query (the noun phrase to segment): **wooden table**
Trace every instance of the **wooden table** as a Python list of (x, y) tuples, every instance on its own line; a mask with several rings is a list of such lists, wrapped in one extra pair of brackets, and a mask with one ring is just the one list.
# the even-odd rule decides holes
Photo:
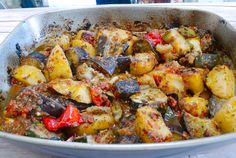
[[(40, 13), (53, 11), (57, 10), (61, 10), (62, 9), (54, 8), (38, 8), (36, 9), (18, 9), (4, 10), (0, 10), (0, 43), (4, 40), (7, 35), (22, 21), (26, 18), (32, 15), (34, 15)], [(187, 4), (165, 4), (165, 6), (177, 7), (194, 8), (210, 11), (215, 13), (223, 17), (229, 22), (236, 28), (236, 3), (218, 4), (210, 4), (212, 5), (204, 4), (198, 4), (191, 3)], [(12, 145), (5, 141), (1, 139), (0, 140), (0, 158), (4, 158), (8, 157), (13, 158), (56, 158), (53, 156), (47, 155), (39, 153), (35, 153), (26, 149), (22, 149), (13, 145)], [(217, 151), (212, 150), (207, 153), (195, 155), (184, 155), (181, 157), (190, 158), (219, 158), (224, 157), (231, 158), (235, 158), (236, 156), (235, 147), (236, 149), (236, 143), (230, 145), (224, 146), (219, 149), (217, 149)], [(164, 5), (162, 4), (158, 4), (162, 6)]]

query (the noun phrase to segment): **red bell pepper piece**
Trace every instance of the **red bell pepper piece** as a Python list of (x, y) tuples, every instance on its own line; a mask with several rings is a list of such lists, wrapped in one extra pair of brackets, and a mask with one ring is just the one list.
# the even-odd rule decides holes
[(78, 109), (72, 105), (69, 104), (65, 110), (61, 115), (59, 118), (48, 117), (44, 118), (43, 117), (43, 122), (46, 128), (50, 131), (56, 131), (61, 128), (64, 127), (74, 127), (79, 125), (84, 122), (83, 121), (80, 114)]
[(154, 47), (155, 46), (158, 44), (163, 44), (164, 42), (160, 34), (161, 33), (155, 32), (148, 32), (145, 36), (146, 40), (147, 38), (152, 44), (153, 42)]

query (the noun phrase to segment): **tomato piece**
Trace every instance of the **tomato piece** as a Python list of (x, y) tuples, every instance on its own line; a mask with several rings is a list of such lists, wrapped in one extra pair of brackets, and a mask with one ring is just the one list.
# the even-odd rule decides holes
[(155, 32), (148, 32), (145, 36), (145, 38), (149, 40), (149, 41), (153, 43), (154, 47), (155, 46), (158, 44), (163, 44), (164, 42), (160, 34), (161, 33)]
[(98, 106), (110, 106), (110, 101), (106, 95), (102, 93), (104, 92), (103, 91), (101, 87), (99, 86), (95, 86), (91, 88), (91, 94), (93, 103)]

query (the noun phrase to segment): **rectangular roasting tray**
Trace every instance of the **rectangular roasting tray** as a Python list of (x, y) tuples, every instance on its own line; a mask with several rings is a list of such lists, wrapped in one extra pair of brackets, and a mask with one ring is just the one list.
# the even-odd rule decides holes
[[(93, 24), (102, 22), (106, 23), (115, 22), (119, 22), (123, 23), (137, 21), (153, 22), (154, 21), (161, 24), (177, 21), (184, 25), (196, 25), (197, 27), (209, 30), (213, 33), (217, 41), (221, 43), (225, 49), (229, 51), (234, 63), (236, 63), (236, 30), (226, 21), (222, 18), (212, 13), (204, 11), (196, 10), (156, 6), (154, 5), (108, 5), (106, 6), (92, 7), (60, 11), (45, 13), (33, 16), (21, 22), (0, 46), (0, 89), (3, 96), (2, 98), (6, 97), (9, 88), (8, 79), (8, 66), (15, 67), (18, 63), (18, 58), (16, 54), (16, 45), (20, 46), (23, 50), (27, 50), (29, 48), (43, 36), (47, 33), (46, 29), (54, 25), (58, 25), (64, 27), (66, 22), (70, 21), (70, 29), (74, 29), (86, 18)], [(25, 148), (60, 156), (67, 157), (77, 157), (90, 158), (94, 157), (99, 158), (119, 157), (128, 158), (137, 158), (146, 157), (150, 158), (154, 157), (176, 155), (183, 153), (197, 153), (220, 147), (226, 144), (236, 142), (236, 133), (225, 134), (220, 136), (183, 141), (162, 143), (150, 144), (130, 144), (125, 145), (121, 144), (90, 144), (66, 142), (40, 139), (15, 135), (3, 132), (0, 132), (0, 137), (5, 139), (10, 142)], [(4, 106), (4, 99), (2, 100), (2, 106)]]

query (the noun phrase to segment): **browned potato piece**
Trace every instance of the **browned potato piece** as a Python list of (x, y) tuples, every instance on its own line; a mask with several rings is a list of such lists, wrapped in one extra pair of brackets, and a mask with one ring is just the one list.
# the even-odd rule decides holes
[(45, 75), (47, 76), (49, 80), (52, 80), (58, 78), (73, 78), (71, 69), (68, 61), (62, 49), (59, 45), (56, 45), (53, 49), (51, 53), (48, 58), (48, 60), (46, 66), (44, 70)]
[(170, 29), (172, 30), (168, 30), (163, 37), (164, 41), (172, 45), (175, 50), (175, 52), (178, 56), (179, 57), (184, 55), (188, 52), (190, 51), (190, 46), (189, 44), (179, 32), (175, 29)]
[(13, 72), (12, 76), (16, 79), (28, 85), (36, 85), (40, 83), (46, 82), (46, 79), (43, 74), (41, 70), (33, 66), (27, 65), (24, 65), (17, 67)]
[(64, 34), (62, 35), (61, 36), (58, 40), (58, 44), (65, 50), (68, 50), (70, 46), (70, 37), (67, 35)]
[(71, 41), (72, 48), (73, 47), (79, 47), (83, 49), (88, 53), (90, 57), (94, 57), (96, 55), (96, 51), (92, 44), (89, 43), (81, 40), (75, 39)]
[(196, 117), (198, 117), (202, 118), (207, 116), (208, 112), (208, 106), (207, 108), (208, 101), (206, 99), (196, 96), (192, 96), (194, 97), (186, 97), (181, 100), (179, 104), (180, 104), (181, 108), (185, 110), (187, 112)]
[(148, 106), (143, 106), (145, 107), (138, 108), (136, 113), (135, 126), (135, 130), (137, 134), (142, 140), (143, 142), (148, 143), (163, 142), (167, 141), (171, 141), (172, 135), (172, 134), (169, 129), (165, 124), (162, 117), (161, 113), (160, 113), (155, 109)]
[(84, 83), (80, 81), (74, 81), (70, 79), (57, 79), (50, 82), (49, 85), (51, 87), (56, 91), (61, 94), (67, 96), (72, 99), (78, 102), (88, 104), (92, 103), (92, 101), (89, 87)]
[(194, 94), (201, 94), (199, 93), (203, 92), (204, 88), (204, 69), (196, 68), (193, 68), (189, 69), (184, 69), (181, 74), (182, 77), (186, 88), (187, 89), (191, 90)]
[(155, 81), (153, 77), (153, 74), (151, 73), (147, 73), (149, 74), (144, 74), (144, 75), (137, 78), (138, 83), (142, 85), (148, 85), (152, 87), (157, 87)]
[(189, 133), (191, 137), (196, 138), (207, 137), (211, 136), (220, 135), (220, 132), (215, 121), (212, 119), (204, 119), (197, 117), (195, 117), (190, 114), (186, 112), (184, 114), (184, 119), (187, 130)]
[(155, 55), (152, 53), (139, 53), (135, 54), (131, 62), (130, 67), (130, 73), (134, 75), (142, 75), (151, 71), (157, 63), (157, 61)]
[(223, 133), (234, 132), (236, 131), (236, 98), (235, 96), (231, 98), (230, 98), (227, 102), (223, 104), (221, 108), (216, 113), (214, 117), (215, 120), (218, 124)]
[(115, 124), (115, 121), (111, 113), (97, 114), (89, 114), (85, 112), (86, 113), (82, 113), (85, 117), (90, 119), (93, 122), (89, 123), (84, 123), (75, 128), (71, 128), (69, 132), (72, 133), (79, 135), (83, 135), (86, 134), (88, 135), (95, 134), (100, 130), (108, 129), (110, 127), (114, 124)]
[(234, 97), (235, 85), (235, 78), (232, 70), (231, 70), (225, 65), (221, 65), (214, 67), (208, 74), (206, 80), (206, 84), (213, 94), (221, 98), (227, 99), (232, 97), (233, 95)]
[(181, 98), (185, 92), (185, 89), (183, 80), (181, 76), (177, 74), (171, 73), (167, 73), (159, 71), (160, 72), (155, 72), (154, 77), (154, 78), (156, 81), (157, 86), (164, 92), (167, 94), (176, 94)]

